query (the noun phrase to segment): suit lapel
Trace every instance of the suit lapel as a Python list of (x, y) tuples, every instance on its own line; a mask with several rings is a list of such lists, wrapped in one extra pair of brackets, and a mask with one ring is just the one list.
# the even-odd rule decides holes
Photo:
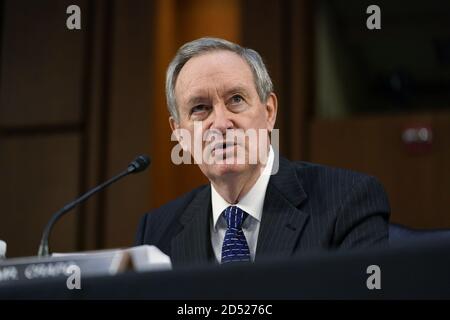
[(275, 256), (290, 256), (298, 243), (300, 237), (310, 216), (305, 212), (301, 211), (298, 207), (307, 197), (296, 174), (295, 169), (289, 161), (280, 157), (279, 170), (277, 174), (272, 176), (269, 182), (267, 189), (263, 208), (263, 212), (258, 239), (256, 258), (258, 259), (266, 255)]
[[(290, 256), (297, 245), (309, 217), (307, 213), (297, 208), (307, 197), (297, 177), (295, 169), (289, 161), (280, 156), (279, 169), (277, 174), (271, 176), (267, 189), (263, 209), (263, 214), (258, 239), (256, 255), (257, 259), (267, 255), (274, 256)], [(211, 198), (211, 189), (209, 185), (201, 191), (186, 208), (180, 218), (181, 230), (171, 241), (171, 258), (174, 265), (181, 265), (202, 263), (215, 261), (212, 249), (210, 232)]]
[(210, 186), (208, 186), (200, 192), (188, 206), (180, 218), (180, 222), (182, 226), (182, 230), (174, 237), (171, 243), (171, 258), (174, 265), (181, 265), (203, 263), (212, 260), (212, 249), (209, 226), (209, 220), (211, 209), (211, 191)]

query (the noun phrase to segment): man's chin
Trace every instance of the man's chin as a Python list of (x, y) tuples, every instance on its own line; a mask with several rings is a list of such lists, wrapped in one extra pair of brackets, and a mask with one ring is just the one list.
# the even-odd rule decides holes
[(242, 173), (246, 171), (248, 166), (248, 164), (244, 164), (226, 163), (224, 160), (223, 162), (219, 162), (212, 165), (207, 169), (213, 176), (218, 177), (226, 176), (231, 175), (237, 175)]

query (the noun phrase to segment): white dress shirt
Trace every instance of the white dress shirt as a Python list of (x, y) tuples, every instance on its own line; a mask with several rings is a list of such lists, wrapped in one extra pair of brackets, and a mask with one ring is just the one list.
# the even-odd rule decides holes
[(271, 145), (267, 163), (258, 179), (251, 189), (237, 204), (230, 204), (218, 193), (211, 183), (212, 209), (212, 218), (210, 226), (211, 234), (211, 241), (216, 259), (220, 264), (221, 260), (222, 247), (227, 227), (226, 219), (221, 215), (228, 206), (236, 205), (248, 214), (248, 216), (243, 223), (242, 228), (248, 244), (250, 252), (251, 260), (254, 261), (255, 257), (258, 236), (262, 214), (265, 196), (272, 169), (274, 157), (274, 153)]

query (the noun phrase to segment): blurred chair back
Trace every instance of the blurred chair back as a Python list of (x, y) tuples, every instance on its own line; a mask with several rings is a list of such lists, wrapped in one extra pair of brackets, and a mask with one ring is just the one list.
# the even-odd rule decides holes
[(420, 241), (418, 242), (431, 241), (448, 241), (450, 244), (450, 229), (414, 229), (398, 224), (391, 223), (389, 226), (389, 241), (390, 245), (400, 245)]

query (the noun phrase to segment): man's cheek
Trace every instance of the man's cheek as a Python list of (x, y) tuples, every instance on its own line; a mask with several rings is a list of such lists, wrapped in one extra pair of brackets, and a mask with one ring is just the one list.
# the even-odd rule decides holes
[(200, 141), (197, 139), (192, 139), (190, 145), (190, 147), (189, 151), (192, 156), (197, 164), (200, 164), (201, 162), (201, 157), (202, 159), (201, 152), (202, 147), (201, 144), (201, 139)]

